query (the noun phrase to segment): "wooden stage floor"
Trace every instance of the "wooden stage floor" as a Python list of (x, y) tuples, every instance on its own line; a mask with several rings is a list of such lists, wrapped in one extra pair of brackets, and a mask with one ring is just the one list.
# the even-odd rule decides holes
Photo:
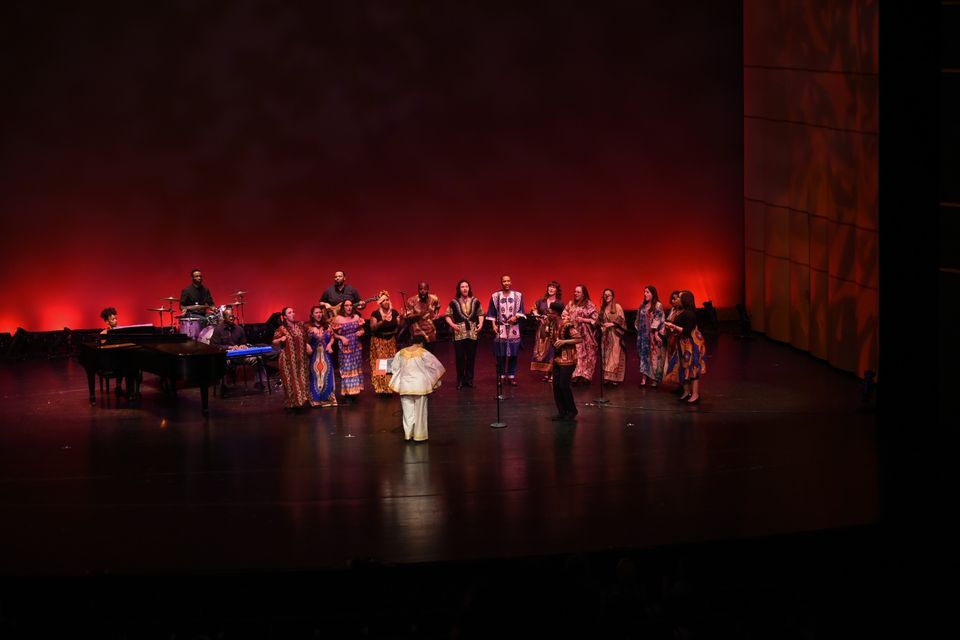
[(88, 404), (83, 370), (72, 360), (0, 363), (0, 522), (1, 571), (6, 574), (187, 573), (306, 570), (342, 567), (357, 557), (402, 564), (631, 549), (839, 528), (875, 522), (879, 513), (875, 413), (860, 410), (859, 381), (805, 354), (759, 337), (744, 341), (722, 333), (709, 339), (710, 358), (699, 407), (681, 405), (672, 392), (638, 388), (635, 353), (630, 354), (626, 384), (605, 393), (612, 403), (597, 407), (598, 385), (574, 389), (581, 412), (577, 425), (550, 422), (554, 410), (550, 386), (528, 371), (529, 349), (522, 353), (520, 383), (503, 403), (504, 430), (488, 427), (495, 417), (493, 363), (488, 343), (479, 346), (476, 389), (456, 391), (452, 345), (440, 344), (437, 354), (448, 368), (447, 383), (430, 398), (430, 442), (414, 445), (402, 442), (398, 398), (380, 399), (368, 389), (357, 405), (292, 414), (282, 411), (282, 394), (240, 389), (226, 398), (212, 397), (210, 419), (200, 417), (198, 390), (180, 390), (176, 402), (160, 393), (155, 378), (148, 375), (138, 404), (103, 396), (95, 407)]

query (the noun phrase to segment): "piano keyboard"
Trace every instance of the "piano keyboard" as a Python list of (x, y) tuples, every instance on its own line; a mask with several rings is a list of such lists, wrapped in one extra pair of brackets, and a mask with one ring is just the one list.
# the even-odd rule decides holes
[(247, 348), (229, 350), (225, 353), (227, 358), (236, 358), (261, 355), (274, 352), (273, 346), (255, 346)]

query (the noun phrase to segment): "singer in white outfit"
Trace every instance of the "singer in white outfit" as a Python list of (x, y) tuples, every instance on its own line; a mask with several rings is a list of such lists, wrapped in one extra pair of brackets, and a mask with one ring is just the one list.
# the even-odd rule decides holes
[(428, 395), (440, 386), (440, 378), (445, 374), (445, 369), (438, 359), (424, 348), (425, 337), (421, 335), (415, 335), (411, 346), (397, 352), (392, 361), (391, 368), (392, 376), (388, 386), (400, 395), (403, 414), (403, 424), (405, 441), (422, 442), (428, 440)]

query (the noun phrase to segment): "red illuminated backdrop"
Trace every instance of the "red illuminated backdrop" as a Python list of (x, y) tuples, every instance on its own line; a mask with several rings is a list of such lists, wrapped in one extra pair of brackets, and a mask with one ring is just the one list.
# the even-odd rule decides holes
[(568, 295), (576, 283), (586, 283), (596, 299), (604, 286), (614, 287), (624, 307), (637, 306), (644, 286), (653, 282), (663, 294), (682, 286), (724, 308), (743, 300), (742, 65), (737, 4), (709, 3), (694, 12), (653, 1), (591, 5), (576, 2), (464, 7), (457, 3), (283, 3), (131, 3), (13, 7), (4, 21), (6, 99), (0, 155), (4, 221), (0, 330), (96, 327), (101, 307), (118, 306), (123, 323), (151, 321), (157, 316), (145, 310), (188, 284), (188, 270), (200, 266), (219, 304), (238, 288), (250, 290), (247, 320), (259, 322), (286, 303), (305, 313), (340, 267), (365, 296), (381, 288), (412, 293), (422, 278), (445, 300), (463, 276), (485, 297), (505, 271), (532, 300), (550, 279), (559, 279)]

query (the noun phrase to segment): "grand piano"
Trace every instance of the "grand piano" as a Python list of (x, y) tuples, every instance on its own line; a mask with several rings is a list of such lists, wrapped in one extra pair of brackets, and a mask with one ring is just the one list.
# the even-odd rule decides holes
[(205, 417), (209, 414), (208, 406), (209, 386), (216, 383), (226, 372), (226, 356), (223, 350), (194, 340), (182, 334), (166, 333), (151, 325), (139, 325), (117, 328), (105, 334), (98, 335), (93, 341), (80, 343), (78, 357), (87, 374), (90, 404), (96, 404), (95, 379), (97, 372), (111, 371), (116, 376), (127, 378), (128, 397), (136, 397), (139, 393), (139, 381), (141, 372), (154, 373), (160, 377), (162, 390), (175, 391), (178, 382), (188, 386), (198, 386), (201, 392), (202, 412)]

